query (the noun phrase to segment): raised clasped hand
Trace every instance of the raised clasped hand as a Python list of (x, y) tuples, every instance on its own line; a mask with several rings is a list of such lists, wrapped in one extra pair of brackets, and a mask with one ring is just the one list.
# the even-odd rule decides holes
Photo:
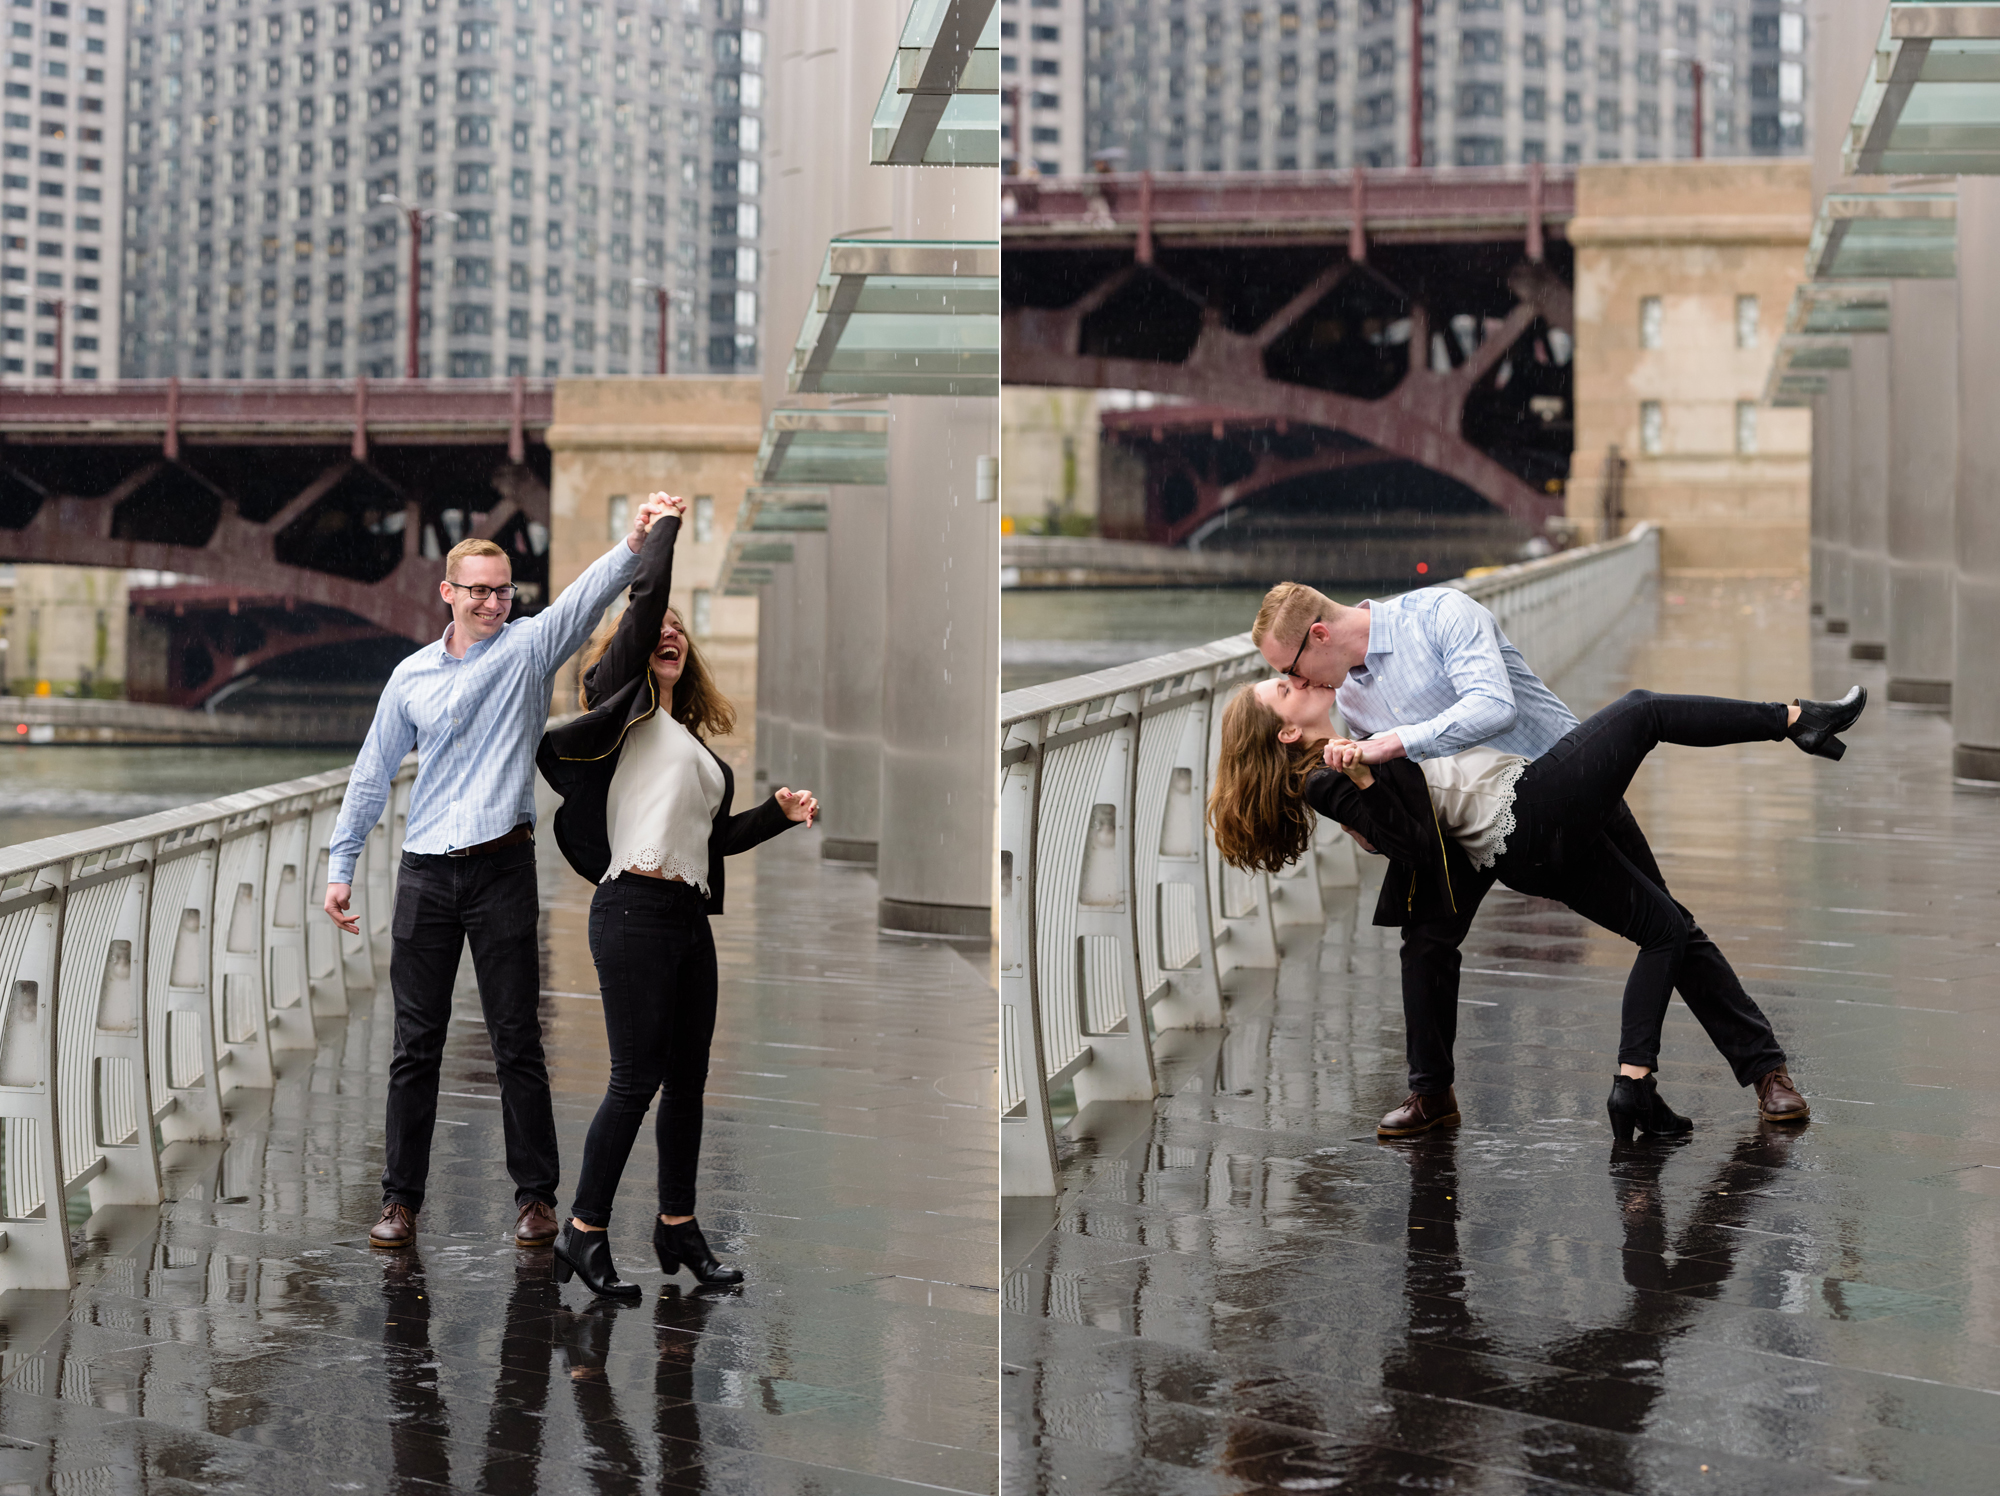
[(804, 824), (810, 827), (818, 808), (816, 799), (810, 791), (802, 790), (794, 792), (787, 787), (781, 787), (773, 793), (778, 805), (789, 821)]
[(1330, 738), (1323, 746), (1323, 759), (1327, 767), (1345, 772), (1360, 760), (1361, 752), (1359, 743), (1343, 738)]

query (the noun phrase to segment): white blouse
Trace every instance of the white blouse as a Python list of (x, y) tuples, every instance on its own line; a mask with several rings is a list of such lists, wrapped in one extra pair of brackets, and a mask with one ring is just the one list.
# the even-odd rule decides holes
[(1512, 808), (1516, 785), (1531, 760), (1477, 745), (1448, 756), (1426, 759), (1421, 765), (1441, 827), (1462, 845), (1476, 868), (1489, 869), (1506, 850), (1507, 839), (1517, 827)]
[(628, 730), (607, 794), (606, 817), (612, 852), (604, 883), (633, 867), (688, 882), (708, 894), (709, 843), (714, 817), (722, 802), (724, 783), (721, 768), (706, 748), (664, 710), (659, 710)]

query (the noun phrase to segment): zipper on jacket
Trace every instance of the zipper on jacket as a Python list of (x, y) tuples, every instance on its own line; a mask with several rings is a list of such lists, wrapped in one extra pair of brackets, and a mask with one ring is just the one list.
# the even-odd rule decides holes
[(1438, 837), (1440, 847), (1441, 867), (1447, 893), (1448, 902), (1455, 915), (1456, 911), (1455, 895), (1450, 883), (1448, 860), (1445, 843), (1434, 800), (1431, 804), (1434, 828)]
[(649, 664), (645, 677), (651, 702), (647, 712), (637, 719), (629, 720), (621, 727), (620, 733), (612, 748), (605, 753), (589, 758), (557, 755), (559, 762), (598, 762), (620, 751), (623, 739), (631, 727), (646, 720), (658, 710), (657, 688)]

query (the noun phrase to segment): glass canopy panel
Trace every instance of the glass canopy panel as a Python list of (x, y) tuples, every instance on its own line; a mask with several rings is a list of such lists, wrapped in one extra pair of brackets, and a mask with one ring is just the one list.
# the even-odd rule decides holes
[(747, 490), (738, 521), (738, 532), (812, 532), (827, 530), (829, 493), (825, 488), (782, 486), (753, 486)]
[(830, 410), (779, 408), (768, 414), (755, 469), (755, 481), (760, 485), (886, 484), (888, 412), (879, 410)]
[(813, 298), (790, 362), (787, 387), (798, 393), (952, 395), (996, 395), (999, 387), (999, 249), (996, 242), (831, 240)]
[(1821, 335), (1846, 335), (1888, 332), (1890, 325), (1889, 289), (1886, 283), (1848, 282), (1806, 282), (1797, 287), (1785, 321), (1786, 334)]
[(1956, 273), (1956, 198), (1951, 193), (1830, 193), (1823, 199), (1808, 246), (1807, 269), (1810, 278), (1825, 280), (1922, 278), (1952, 278)]
[(757, 589), (775, 579), (775, 566), (790, 563), (794, 558), (793, 544), (788, 540), (777, 540), (754, 536), (742, 529), (732, 534), (718, 576), (718, 589), (726, 595), (737, 596), (754, 595)]
[(914, 0), (871, 124), (870, 159), (873, 164), (987, 166), (1000, 165), (999, 24), (995, 0)]
[(1950, 3), (1895, 0), (1887, 8), (1872, 67), (1865, 80), (1843, 151), (1843, 170), (1850, 174), (2000, 174), (2000, 6), (1985, 0), (1954, 0)]
[(1780, 374), (1775, 365), (1767, 379), (1763, 397), (1764, 403), (1776, 406), (1800, 406), (1809, 405), (1813, 397), (1826, 391), (1828, 381), (1824, 373), (1802, 373)]
[(1777, 362), (1783, 375), (1808, 371), (1842, 370), (1851, 367), (1851, 344), (1845, 337), (1792, 336), (1781, 340)]

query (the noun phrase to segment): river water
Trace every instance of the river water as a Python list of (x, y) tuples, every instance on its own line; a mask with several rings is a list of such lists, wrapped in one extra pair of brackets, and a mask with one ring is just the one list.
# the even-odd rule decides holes
[(0, 847), (166, 810), (339, 767), (354, 761), (352, 748), (315, 749), (199, 746), (141, 747), (0, 744)]
[[(1266, 589), (1256, 588), (1124, 588), (1002, 591), (1002, 691), (1008, 691), (1118, 665), (1248, 631)], [(1331, 593), (1338, 602), (1358, 602), (1363, 593)]]

